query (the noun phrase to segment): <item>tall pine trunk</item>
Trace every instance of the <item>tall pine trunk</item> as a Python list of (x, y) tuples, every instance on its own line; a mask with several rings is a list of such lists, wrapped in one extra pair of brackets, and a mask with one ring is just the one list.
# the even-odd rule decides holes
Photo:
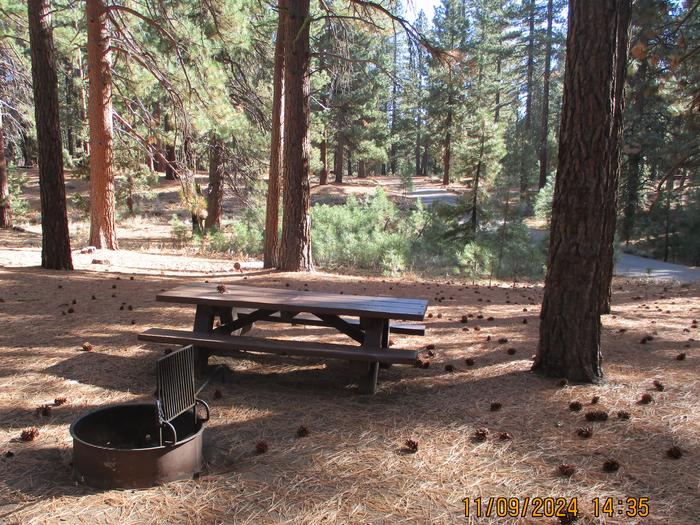
[(108, 14), (105, 0), (86, 0), (87, 40), (89, 75), (89, 90), (88, 113), (90, 132), (90, 211), (91, 219), (89, 243), (97, 248), (118, 249), (115, 225), (115, 195), (113, 161), (112, 95), (111, 76), (110, 40), (108, 30)]
[(279, 266), (282, 271), (308, 271), (313, 270), (311, 251), (309, 163), (310, 159), (309, 127), (310, 121), (309, 92), (310, 60), (309, 37), (309, 0), (280, 0), (281, 7), (280, 14), (287, 13), (285, 24), (284, 81), (284, 164), (283, 175), (284, 215)]
[(538, 185), (540, 189), (546, 185), (548, 169), (548, 146), (549, 124), (549, 107), (550, 89), (551, 67), (552, 41), (553, 9), (553, 0), (548, 0), (547, 11), (547, 23), (546, 38), (545, 61), (543, 80), (543, 93), (539, 158), (540, 169)]
[(599, 306), (601, 314), (609, 314), (611, 310), (612, 288), (612, 281), (614, 269), (614, 240), (616, 229), (621, 163), (620, 157), (621, 153), (623, 126), (624, 97), (627, 68), (627, 60), (632, 4), (631, 0), (616, 0), (620, 10), (616, 38), (615, 63), (615, 80), (612, 93), (614, 118), (612, 124), (606, 160), (609, 175), (606, 193), (609, 197), (605, 202), (605, 207), (603, 213), (604, 222), (602, 244), (602, 273), (599, 296)]
[(566, 65), (558, 168), (553, 205), (548, 267), (542, 308), (538, 354), (533, 368), (550, 376), (567, 378), (574, 381), (595, 382), (603, 377), (600, 346), (602, 298), (610, 283), (612, 263), (612, 239), (615, 217), (615, 188), (619, 172), (619, 138), (621, 127), (622, 101), (631, 0), (571, 0), (569, 7)]
[(219, 137), (212, 135), (210, 140), (209, 151), (209, 169), (208, 173), (209, 183), (207, 198), (207, 216), (205, 220), (205, 229), (219, 229), (222, 215), (222, 208), (224, 192), (224, 149), (223, 142)]
[(285, 6), (281, 0), (278, 3), (278, 18), (273, 79), (273, 97), (270, 166), (268, 178), (268, 188), (266, 206), (266, 218), (264, 248), (264, 268), (273, 268), (277, 266), (279, 261), (279, 214), (280, 192), (280, 176), (284, 167), (284, 161), (283, 154), (284, 150), (285, 72), (285, 29), (286, 14), (283, 10)]
[(50, 8), (48, 0), (28, 0), (28, 14), (32, 69), (32, 75), (39, 162), (39, 180), (42, 222), (42, 268), (73, 270), (66, 206), (61, 137), (59, 118), (58, 87), (53, 37), (50, 18)]
[(5, 154), (5, 139), (3, 127), (2, 108), (0, 104), (0, 228), (10, 228), (13, 226), (12, 213), (10, 201), (8, 172)]

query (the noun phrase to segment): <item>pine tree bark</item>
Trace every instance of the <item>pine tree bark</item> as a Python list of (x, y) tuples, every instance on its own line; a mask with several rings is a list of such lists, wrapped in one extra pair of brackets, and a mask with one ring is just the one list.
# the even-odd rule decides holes
[(207, 198), (207, 216), (205, 220), (205, 229), (220, 229), (223, 206), (224, 186), (224, 150), (223, 141), (218, 137), (212, 135), (209, 147), (209, 169), (208, 173), (209, 183)]
[(61, 137), (59, 118), (58, 85), (53, 37), (50, 18), (50, 8), (48, 0), (28, 0), (28, 14), (32, 69), (32, 75), (39, 160), (39, 180), (42, 222), (42, 268), (52, 269), (73, 270), (71, 254), (66, 206)]
[(281, 0), (278, 3), (278, 20), (275, 50), (275, 57), (273, 79), (273, 97), (271, 143), (270, 166), (268, 177), (268, 187), (266, 207), (266, 220), (264, 244), (264, 268), (275, 268), (279, 262), (279, 214), (280, 192), (280, 177), (284, 168), (284, 154), (285, 68), (285, 31), (286, 13), (282, 10), (286, 8)]
[(543, 80), (543, 93), (540, 142), (539, 151), (539, 159), (540, 169), (538, 185), (540, 189), (546, 185), (548, 169), (548, 146), (549, 124), (549, 106), (550, 90), (551, 68), (552, 42), (553, 8), (553, 0), (548, 0), (547, 9), (547, 22), (546, 39), (545, 60)]
[(98, 248), (118, 250), (115, 223), (115, 195), (113, 161), (113, 146), (111, 58), (107, 8), (105, 0), (86, 0), (87, 38), (89, 86), (88, 115), (90, 131), (90, 211), (91, 219), (89, 243)]
[(566, 378), (573, 381), (596, 382), (603, 377), (600, 339), (602, 298), (610, 283), (612, 263), (612, 239), (615, 217), (615, 188), (619, 175), (619, 141), (623, 105), (622, 101), (631, 0), (571, 0), (569, 7), (566, 66), (557, 176), (553, 205), (548, 268), (542, 309), (538, 353), (533, 368), (549, 376)]
[(609, 197), (605, 202), (605, 207), (603, 213), (604, 224), (603, 228), (604, 234), (602, 240), (602, 273), (599, 297), (600, 314), (611, 314), (612, 286), (612, 281), (614, 269), (614, 240), (616, 230), (621, 161), (620, 160), (623, 128), (624, 97), (627, 69), (627, 58), (629, 42), (629, 30), (631, 18), (632, 4), (631, 0), (617, 0), (620, 6), (620, 11), (616, 35), (615, 74), (615, 80), (612, 91), (614, 117), (610, 131), (610, 138), (606, 160), (608, 173), (606, 193)]
[(310, 122), (309, 90), (310, 64), (309, 33), (309, 0), (280, 0), (281, 6), (280, 13), (288, 13), (285, 21), (284, 86), (284, 164), (283, 177), (284, 213), (279, 266), (282, 271), (312, 271), (313, 267), (311, 251), (309, 166), (310, 158), (309, 126)]
[(3, 126), (2, 107), (0, 104), (0, 228), (12, 228), (13, 224), (12, 213), (9, 191), (9, 182), (6, 157), (5, 156), (5, 138)]

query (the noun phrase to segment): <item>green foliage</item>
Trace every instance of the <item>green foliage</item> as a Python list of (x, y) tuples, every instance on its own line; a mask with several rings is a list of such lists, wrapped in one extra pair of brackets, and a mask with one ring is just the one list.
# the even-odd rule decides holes
[(466, 244), (461, 252), (458, 256), (458, 265), (461, 273), (471, 278), (473, 282), (477, 279), (492, 272), (495, 259), (494, 254), (489, 246), (473, 241)]
[(19, 172), (15, 170), (8, 170), (9, 199), (10, 203), (10, 207), (14, 220), (18, 221), (26, 218), (29, 212), (29, 207), (28, 200), (23, 195), (23, 190), (27, 183), (27, 177), (23, 172)]
[(151, 170), (145, 164), (141, 164), (134, 167), (125, 166), (119, 169), (116, 176), (116, 202), (118, 206), (125, 208), (128, 214), (133, 215), (137, 210), (137, 200), (149, 200), (154, 198), (154, 194), (153, 189), (159, 184), (159, 177), (158, 173)]
[(180, 247), (185, 246), (192, 236), (192, 230), (191, 225), (179, 218), (177, 214), (173, 214), (170, 221), (171, 233), (175, 246)]
[(352, 267), (360, 269), (382, 269), (389, 272), (395, 272), (406, 266), (402, 256), (408, 252), (409, 239), (408, 232), (401, 228), (396, 205), (391, 202), (383, 190), (377, 189), (373, 197), (361, 200), (351, 195), (344, 206), (335, 206), (319, 204), (312, 207), (312, 249), (316, 263), (328, 267)]
[(554, 187), (554, 177), (549, 177), (546, 185), (540, 189), (535, 199), (534, 208), (534, 213), (535, 217), (549, 224), (551, 220), (552, 206)]
[(69, 201), (72, 206), (78, 213), (82, 218), (88, 218), (90, 214), (90, 200), (89, 196), (84, 196), (78, 193), (75, 193), (70, 196)]
[(517, 280), (523, 278), (541, 278), (544, 272), (545, 256), (542, 250), (532, 239), (525, 224), (520, 221), (514, 221), (504, 225), (501, 225), (488, 241), (492, 248), (495, 255), (495, 262), (494, 275), (499, 278)]

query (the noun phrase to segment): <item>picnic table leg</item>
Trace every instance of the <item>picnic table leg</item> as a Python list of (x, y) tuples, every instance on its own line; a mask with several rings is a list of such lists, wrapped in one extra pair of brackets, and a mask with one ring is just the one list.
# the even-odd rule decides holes
[[(212, 332), (216, 313), (213, 307), (205, 305), (197, 305), (195, 316), (193, 331), (207, 333)], [(195, 374), (200, 377), (206, 374), (208, 366), (209, 351), (205, 348), (195, 347)]]
[[(387, 321), (382, 332), (382, 348), (389, 348), (389, 341), (390, 323), (391, 322)], [(392, 365), (392, 363), (380, 363), (380, 368), (385, 369), (389, 369)]]
[[(360, 324), (365, 333), (364, 340), (361, 348), (374, 349), (378, 349), (382, 348), (384, 337), (384, 332), (388, 330), (388, 322), (386, 319), (370, 318), (360, 318)], [(367, 364), (364, 380), (360, 384), (360, 392), (367, 394), (372, 394), (376, 393), (379, 365), (376, 361)]]

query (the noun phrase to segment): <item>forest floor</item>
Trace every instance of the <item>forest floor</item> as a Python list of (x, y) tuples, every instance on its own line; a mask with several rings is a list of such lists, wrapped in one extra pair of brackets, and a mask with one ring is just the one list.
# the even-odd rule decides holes
[[(700, 345), (696, 320), (700, 315), (700, 285), (662, 284), (643, 279), (615, 281), (612, 315), (604, 316), (603, 347), (606, 378), (601, 385), (560, 385), (557, 378), (544, 378), (529, 372), (536, 345), (541, 283), (484, 285), (407, 276), (399, 279), (317, 273), (296, 275), (247, 270), (232, 272), (232, 261), (128, 251), (75, 256), (78, 269), (70, 274), (37, 269), (36, 237), (30, 232), (0, 232), (0, 413), (0, 523), (174, 524), (179, 523), (409, 523), (558, 524), (556, 518), (490, 518), (464, 517), (463, 497), (577, 497), (581, 517), (577, 523), (684, 525), (696, 524), (700, 454)], [(137, 491), (98, 491), (76, 484), (71, 477), (70, 423), (89, 410), (111, 403), (151, 399), (155, 383), (154, 365), (164, 346), (137, 343), (135, 334), (150, 327), (183, 327), (192, 324), (193, 308), (154, 302), (157, 292), (194, 280), (217, 282), (316, 290), (426, 298), (430, 301), (426, 337), (391, 336), (395, 347), (422, 350), (429, 369), (399, 366), (380, 372), (379, 392), (371, 397), (358, 394), (346, 363), (274, 356), (211, 359), (228, 367), (226, 382), (214, 381), (201, 395), (212, 407), (212, 418), (206, 429), (207, 467), (201, 478)], [(593, 517), (592, 498), (649, 497), (650, 518)], [(319, 328), (258, 325), (251, 335), (341, 341), (342, 336)], [(609, 421), (588, 423), (583, 415), (592, 409), (609, 412)], [(43, 417), (36, 410), (62, 396), (68, 401)], [(21, 442), (20, 433), (35, 426), (39, 433), (33, 442)], [(606, 459), (618, 460), (621, 469), (611, 474), (602, 471)], [(401, 450), (408, 438), (418, 442), (418, 451), (410, 455)], [(262, 439), (270, 445), (268, 453), (255, 454), (255, 443)], [(480, 443), (473, 438), (477, 428), (488, 428), (488, 438)], [(557, 474), (560, 463), (576, 468), (571, 477)], [(666, 453), (674, 444), (682, 450), (681, 459), (670, 459)], [(579, 427), (591, 427), (593, 435), (587, 440), (576, 435)], [(109, 267), (91, 263), (92, 258), (111, 258)], [(308, 437), (295, 437), (300, 424), (309, 428)], [(643, 393), (654, 397), (650, 404), (638, 404)], [(582, 403), (582, 411), (570, 411), (573, 400)], [(630, 420), (618, 419), (618, 411), (628, 411)], [(660, 380), (666, 388), (658, 392), (652, 381)], [(433, 358), (424, 350), (428, 344), (435, 345)], [(499, 440), (498, 432), (507, 432), (513, 439)], [(502, 403), (502, 409), (492, 412), (491, 403)], [(93, 345), (93, 351), (81, 350), (86, 341)]]
[[(87, 225), (71, 207), (75, 271), (68, 273), (39, 270), (41, 240), (37, 223), (22, 224), (24, 231), (0, 231), (0, 523), (174, 524), (185, 523), (375, 523), (556, 524), (556, 518), (516, 518), (476, 517), (473, 503), (469, 519), (464, 516), (464, 497), (577, 497), (581, 524), (696, 525), (700, 455), (700, 345), (696, 320), (700, 317), (700, 284), (664, 283), (648, 279), (615, 279), (612, 314), (603, 318), (604, 383), (561, 386), (558, 378), (544, 378), (529, 372), (537, 341), (542, 283), (477, 283), (412, 276), (394, 278), (360, 275), (267, 273), (244, 261), (242, 273), (233, 270), (234, 259), (192, 254), (173, 245), (167, 218), (177, 210), (177, 182), (167, 182), (158, 190), (159, 198), (143, 218), (119, 221), (121, 251), (81, 254)], [(373, 397), (359, 395), (347, 363), (274, 356), (211, 359), (228, 367), (225, 382), (215, 380), (201, 395), (212, 407), (212, 418), (205, 431), (207, 471), (196, 480), (175, 482), (148, 490), (98, 491), (74, 483), (71, 474), (72, 442), (67, 428), (81, 414), (107, 404), (151, 399), (155, 383), (154, 363), (165, 347), (136, 342), (136, 334), (150, 327), (182, 327), (192, 325), (193, 308), (154, 302), (158, 292), (191, 281), (217, 282), (353, 293), (429, 299), (426, 337), (391, 336), (396, 348), (419, 349), (430, 368), (399, 366), (380, 371), (379, 392)], [(651, 513), (647, 519), (619, 516), (592, 518), (594, 498), (648, 497)], [(344, 342), (342, 336), (322, 328), (258, 324), (251, 335)], [(347, 183), (342, 192), (364, 193), (381, 183), (394, 198), (404, 199), (398, 179)], [(587, 422), (583, 414), (596, 409), (610, 414), (606, 422)], [(68, 401), (43, 416), (36, 410), (62, 396)], [(68, 179), (68, 192), (86, 192), (85, 181)], [(33, 442), (20, 441), (21, 431), (34, 427), (40, 432)], [(339, 189), (314, 188), (318, 199), (334, 198)], [(610, 458), (620, 463), (618, 472), (605, 473), (602, 465)], [(418, 441), (418, 452), (409, 455), (402, 450), (407, 439)], [(575, 470), (571, 477), (558, 474), (559, 464), (571, 464)], [(257, 455), (254, 447), (260, 439), (268, 442), (269, 452)], [(679, 447), (683, 457), (671, 460), (666, 453), (673, 446)], [(473, 439), (478, 428), (490, 431), (483, 442)], [(576, 432), (590, 426), (593, 436), (584, 440)], [(295, 437), (300, 424), (309, 428), (308, 437)], [(427, 183), (422, 189), (432, 193), (440, 183)], [(638, 403), (644, 393), (653, 396), (650, 404)], [(573, 401), (581, 402), (582, 411), (569, 410)], [(620, 411), (629, 412), (630, 419), (617, 418)], [(652, 381), (664, 383), (661, 392)], [(88, 341), (93, 351), (82, 351)]]

